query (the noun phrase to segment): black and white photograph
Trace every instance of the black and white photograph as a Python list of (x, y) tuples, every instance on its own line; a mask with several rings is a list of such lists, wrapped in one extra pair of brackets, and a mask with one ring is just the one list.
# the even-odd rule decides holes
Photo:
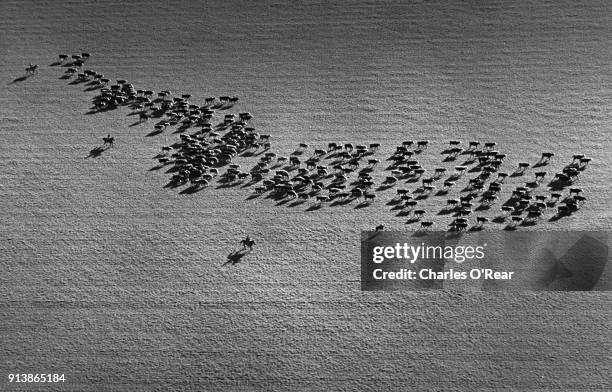
[(612, 391), (612, 101), (612, 2), (605, 0), (294, 0), (0, 0), (0, 273), (0, 391), (142, 392), (207, 391)]

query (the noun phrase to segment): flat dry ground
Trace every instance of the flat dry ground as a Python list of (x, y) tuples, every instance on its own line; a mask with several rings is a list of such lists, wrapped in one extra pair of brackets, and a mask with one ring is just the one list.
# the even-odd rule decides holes
[[(447, 139), (497, 141), (499, 149), (508, 154), (508, 171), (519, 161), (535, 162), (544, 149), (557, 153), (552, 169), (559, 170), (573, 153), (583, 152), (595, 160), (580, 182), (589, 201), (577, 215), (552, 223), (545, 221), (535, 228), (609, 230), (612, 224), (610, 187), (612, 8), (607, 1), (503, 2), (374, 2), (297, 4), (237, 2), (53, 1), (0, 1), (0, 73), (7, 84), (0, 92), (0, 268), (0, 390), (128, 391), (207, 390), (458, 390), (610, 390), (611, 296), (607, 293), (458, 293), (453, 291), (376, 293), (359, 291), (359, 232), (380, 223), (399, 229), (411, 228), (386, 205), (394, 190), (382, 193), (369, 208), (335, 207), (310, 212), (262, 198), (246, 201), (252, 188), (210, 189), (188, 196), (163, 187), (170, 175), (149, 170), (160, 147), (177, 139), (172, 133), (146, 138), (153, 124), (134, 126), (125, 109), (86, 116), (93, 93), (59, 79), (62, 69), (48, 66), (58, 53), (92, 52), (89, 66), (112, 78), (126, 78), (140, 88), (190, 93), (197, 103), (207, 96), (236, 95), (241, 99), (235, 111), (250, 111), (260, 132), (272, 134), (273, 151), (288, 155), (300, 141), (321, 147), (330, 142), (381, 142), (381, 159), (403, 140), (431, 139), (432, 147), (421, 159), (429, 169), (441, 164), (439, 152)], [(6, 375), (18, 372), (65, 372), (67, 381), (62, 387), (7, 384)], [(222, 266), (239, 239), (248, 233), (257, 240), (256, 250), (234, 266)], [(116, 147), (95, 159), (85, 158), (108, 132), (116, 137)], [(29, 61), (43, 65), (36, 76), (11, 84)], [(442, 228), (449, 218), (432, 215), (442, 199), (430, 199), (423, 204)]]

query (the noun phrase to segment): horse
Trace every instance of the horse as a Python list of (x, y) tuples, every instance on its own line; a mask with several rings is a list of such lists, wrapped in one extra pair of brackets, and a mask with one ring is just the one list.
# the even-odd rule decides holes
[(103, 137), (104, 146), (109, 145), (111, 147), (113, 147), (114, 139), (114, 137), (111, 137), (110, 134), (106, 137)]
[(247, 238), (241, 241), (241, 245), (243, 246), (243, 249), (249, 248), (249, 250), (252, 250), (253, 246), (255, 243), (255, 241), (250, 239), (248, 236)]
[(27, 75), (35, 74), (37, 71), (39, 67), (37, 64), (32, 64), (30, 63), (28, 67), (25, 68), (25, 70)]

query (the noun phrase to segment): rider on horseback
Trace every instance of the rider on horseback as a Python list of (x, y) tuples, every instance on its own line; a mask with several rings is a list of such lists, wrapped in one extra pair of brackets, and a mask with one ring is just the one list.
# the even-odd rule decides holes
[(114, 139), (115, 138), (108, 134), (107, 137), (103, 137), (104, 146), (109, 145), (111, 147), (113, 147)]
[(36, 73), (39, 66), (36, 64), (29, 63), (29, 66), (25, 68), (26, 74), (27, 75), (33, 74)]
[(249, 236), (248, 236), (243, 240), (241, 242), (242, 246), (243, 244), (243, 249), (249, 248), (249, 250), (252, 250), (253, 246), (255, 243), (255, 241), (251, 240)]

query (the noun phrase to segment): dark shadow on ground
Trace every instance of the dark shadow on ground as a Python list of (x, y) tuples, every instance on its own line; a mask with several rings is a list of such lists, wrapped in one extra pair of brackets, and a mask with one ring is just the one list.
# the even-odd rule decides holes
[(230, 265), (234, 265), (240, 262), (244, 256), (248, 254), (250, 252), (249, 251), (245, 249), (240, 249), (242, 250), (236, 250), (227, 255), (227, 260), (223, 265), (223, 266)]
[(283, 199), (282, 199), (276, 203), (276, 206), (281, 206), (288, 203), (290, 199), (285, 198)]
[(179, 194), (184, 195), (189, 194), (193, 194), (198, 192), (204, 188), (197, 185), (192, 185), (180, 191)]
[(569, 216), (569, 214), (561, 214), (557, 213), (557, 214), (551, 217), (548, 221), (551, 222), (555, 222), (561, 219), (565, 216)]
[(85, 158), (96, 158), (98, 157), (108, 149), (108, 148), (109, 147), (105, 148), (102, 146), (98, 146), (89, 151), (89, 155)]
[(334, 200), (331, 204), (331, 206), (337, 206), (350, 204), (352, 201), (357, 200), (353, 197), (348, 197), (350, 198), (338, 199)]
[[(155, 130), (145, 135), (147, 137), (152, 137), (160, 134), (164, 132), (161, 130)], [(134, 125), (130, 125), (130, 126), (134, 126), (138, 124), (132, 124)]]
[(391, 200), (386, 203), (386, 205), (392, 206), (395, 205), (399, 204), (401, 201), (401, 199), (395, 198)]
[(22, 82), (28, 79), (31, 75), (24, 75), (22, 76), (14, 79), (14, 80), (7, 84), (8, 85), (14, 84), (17, 83)]
[(295, 207), (300, 205), (306, 202), (306, 200), (301, 199), (297, 199), (299, 200), (294, 201), (287, 206), (290, 207)]

